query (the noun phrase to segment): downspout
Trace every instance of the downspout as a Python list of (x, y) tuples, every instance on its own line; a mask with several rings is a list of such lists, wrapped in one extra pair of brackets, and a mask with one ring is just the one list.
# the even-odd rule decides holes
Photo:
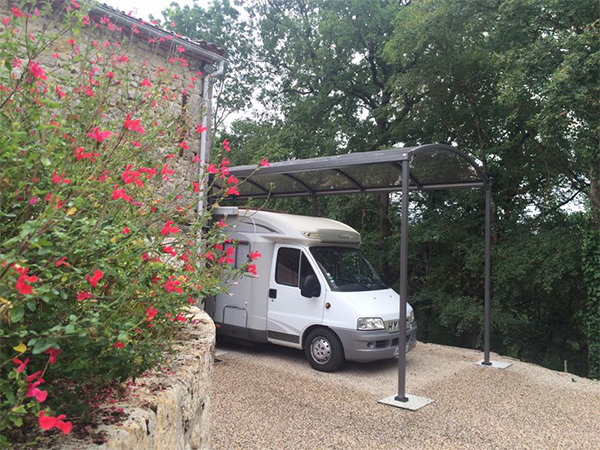
[(201, 188), (199, 193), (198, 204), (198, 218), (201, 219), (204, 212), (204, 199), (206, 190), (204, 185), (205, 183), (205, 169), (206, 165), (208, 136), (211, 130), (210, 122), (212, 119), (212, 95), (210, 95), (211, 85), (211, 80), (215, 77), (222, 75), (224, 71), (226, 60), (219, 61), (218, 69), (214, 72), (207, 75), (204, 79), (202, 96), (204, 104), (204, 110), (202, 120), (202, 127), (206, 129), (201, 135), (199, 172), (198, 175)]

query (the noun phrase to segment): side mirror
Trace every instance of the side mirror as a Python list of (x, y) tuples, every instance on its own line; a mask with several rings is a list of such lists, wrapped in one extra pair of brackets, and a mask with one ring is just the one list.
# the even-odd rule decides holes
[(316, 297), (320, 296), (321, 292), (321, 287), (316, 276), (314, 275), (308, 275), (305, 279), (301, 288), (301, 296), (308, 298)]

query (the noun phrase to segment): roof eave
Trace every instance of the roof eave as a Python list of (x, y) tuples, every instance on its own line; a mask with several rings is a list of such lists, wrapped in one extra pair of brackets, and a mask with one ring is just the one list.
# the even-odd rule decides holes
[(127, 28), (131, 28), (135, 25), (143, 36), (150, 36), (158, 39), (165, 38), (166, 42), (174, 41), (177, 45), (181, 45), (186, 51), (186, 55), (190, 56), (197, 60), (201, 60), (208, 63), (213, 64), (222, 62), (227, 63), (228, 61), (225, 57), (219, 54), (203, 48), (194, 43), (176, 36), (156, 26), (150, 25), (138, 19), (129, 16), (105, 5), (96, 3), (90, 8), (90, 15), (107, 16), (120, 25), (126, 26)]

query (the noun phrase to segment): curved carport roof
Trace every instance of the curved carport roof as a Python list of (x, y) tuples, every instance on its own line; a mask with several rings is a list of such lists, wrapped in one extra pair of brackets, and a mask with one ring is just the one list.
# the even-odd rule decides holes
[(415, 147), (408, 147), (314, 158), (272, 163), (269, 168), (252, 165), (231, 167), (230, 173), (239, 179), (239, 198), (272, 198), (360, 193), (386, 192), (402, 190), (402, 161), (410, 161), (409, 190), (428, 190), (462, 188), (486, 188), (489, 184), (489, 180), (476, 162), (470, 157), (454, 147), (438, 144), (431, 144)]
[[(229, 172), (239, 179), (239, 199), (309, 196), (313, 198), (313, 212), (317, 196), (326, 195), (402, 191), (400, 277), (400, 324), (406, 323), (406, 315), (408, 244), (408, 214), (409, 190), (433, 190), (463, 188), (485, 188), (485, 213), (484, 358), (481, 364), (488, 366), (495, 365), (489, 360), (490, 346), (490, 277), (491, 183), (482, 169), (475, 160), (455, 147), (438, 144), (429, 144), (424, 146), (396, 148), (392, 149), (272, 163), (268, 168), (255, 165), (231, 167)], [(410, 409), (413, 396), (407, 396), (405, 392), (406, 366), (405, 352), (399, 352), (398, 394), (381, 402)], [(403, 349), (406, 344), (406, 333), (399, 333), (399, 348)], [(223, 181), (215, 178), (215, 186), (222, 187)]]

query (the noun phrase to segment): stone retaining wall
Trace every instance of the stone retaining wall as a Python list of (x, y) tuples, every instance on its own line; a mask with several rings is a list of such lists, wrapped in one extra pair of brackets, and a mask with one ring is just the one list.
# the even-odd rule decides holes
[(94, 444), (89, 438), (83, 441), (71, 437), (61, 438), (54, 450), (192, 450), (209, 448), (209, 395), (215, 343), (215, 327), (209, 316), (202, 310), (193, 306), (190, 311), (196, 324), (188, 327), (175, 351), (176, 356), (168, 365), (168, 370), (136, 380), (138, 387), (127, 403), (119, 404), (127, 417), (119, 424), (101, 426), (96, 432), (102, 433), (106, 442), (102, 444)]

